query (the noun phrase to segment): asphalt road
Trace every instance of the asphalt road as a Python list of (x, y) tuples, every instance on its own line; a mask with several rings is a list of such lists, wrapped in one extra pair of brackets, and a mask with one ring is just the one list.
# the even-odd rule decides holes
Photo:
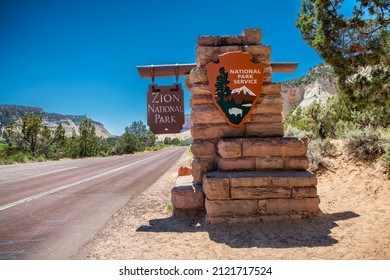
[(43, 260), (80, 258), (80, 251), (114, 213), (124, 206), (127, 202), (152, 185), (171, 167), (175, 164), (185, 151), (185, 147), (180, 147), (142, 154), (104, 158), (93, 158), (52, 162), (33, 163), (4, 166), (0, 166), (0, 259), (38, 259)]

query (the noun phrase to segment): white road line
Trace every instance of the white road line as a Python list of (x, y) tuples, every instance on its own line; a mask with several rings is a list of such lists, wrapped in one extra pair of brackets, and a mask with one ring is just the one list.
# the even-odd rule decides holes
[(79, 167), (77, 166), (74, 167), (64, 168), (51, 171), (44, 173), (42, 173), (26, 177), (14, 179), (12, 179), (8, 181), (0, 181), (0, 184), (4, 184), (13, 182), (17, 181), (30, 179), (33, 178), (47, 175), (60, 172), (63, 171), (74, 169)]
[(5, 205), (0, 206), (0, 211), (6, 210), (7, 209), (27, 202), (32, 201), (51, 194), (67, 189), (76, 185), (90, 181), (107, 175), (121, 170), (133, 165), (152, 159), (156, 157), (160, 157), (165, 154), (169, 153), (171, 151), (167, 151), (167, 152), (143, 159), (114, 169), (89, 177), (72, 183), (66, 184), (48, 191), (19, 200)]

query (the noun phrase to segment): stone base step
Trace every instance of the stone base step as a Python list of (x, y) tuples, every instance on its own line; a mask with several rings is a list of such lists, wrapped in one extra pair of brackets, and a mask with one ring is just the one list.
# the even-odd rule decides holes
[(268, 217), (273, 215), (277, 216), (294, 215), (303, 215), (303, 216), (319, 214), (319, 205), (320, 201), (318, 197), (315, 198), (287, 199), (274, 199), (252, 200), (210, 200), (206, 198), (205, 205), (208, 218), (214, 217), (222, 217), (220, 218), (233, 217)]
[(203, 178), (203, 189), (206, 196), (205, 205), (208, 223), (233, 223), (243, 221), (264, 221), (297, 218), (302, 218), (314, 216), (320, 213), (319, 205), (320, 201), (317, 194), (317, 181), (316, 177), (313, 173), (306, 171), (250, 171), (232, 172), (212, 171), (205, 174)]
[(201, 185), (193, 185), (193, 180), (192, 176), (181, 176), (177, 178), (175, 185), (171, 191), (171, 200), (173, 207), (173, 217), (181, 219), (195, 216), (198, 212), (204, 210), (204, 198), (205, 196)]
[(205, 173), (203, 177), (203, 190), (206, 196), (210, 200), (223, 200), (238, 199), (251, 200), (281, 198), (317, 198), (317, 179), (315, 175), (308, 171), (239, 171), (231, 172), (213, 171)]
[(314, 218), (318, 217), (322, 215), (321, 211), (318, 212), (313, 214), (308, 213), (302, 214), (279, 215), (257, 215), (244, 217), (242, 216), (237, 217), (233, 216), (215, 217), (206, 216), (206, 224), (227, 224), (250, 223), (258, 223), (277, 222), (287, 220), (297, 220), (301, 219)]

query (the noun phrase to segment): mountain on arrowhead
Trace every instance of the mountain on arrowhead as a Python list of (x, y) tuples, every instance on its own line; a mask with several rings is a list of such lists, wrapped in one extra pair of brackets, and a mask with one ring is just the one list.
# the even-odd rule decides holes
[(256, 93), (255, 95), (250, 89), (245, 86), (242, 86), (242, 87), (234, 89), (235, 90), (232, 90), (231, 94), (237, 94), (242, 95), (240, 94), (246, 95), (250, 95), (256, 97)]
[(224, 101), (230, 101), (235, 100), (233, 101), (237, 104), (249, 103), (252, 103), (255, 98), (256, 98), (256, 94), (251, 91), (250, 89), (245, 86), (241, 86), (243, 87), (237, 88), (232, 90), (230, 95), (226, 97)]

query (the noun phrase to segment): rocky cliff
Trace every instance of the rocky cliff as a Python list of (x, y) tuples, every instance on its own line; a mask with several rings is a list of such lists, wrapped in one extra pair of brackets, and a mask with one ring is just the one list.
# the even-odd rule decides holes
[(308, 72), (305, 76), (293, 80), (287, 81), (282, 83), (283, 109), (283, 116), (286, 116), (292, 105), (296, 105), (300, 107), (306, 107), (315, 102), (323, 104), (333, 95), (337, 94), (337, 80), (330, 66), (322, 64), (311, 69)]
[[(68, 115), (64, 115), (55, 113), (49, 113), (45, 112), (42, 108), (26, 106), (14, 105), (0, 105), (0, 130), (14, 119), (21, 118), (24, 113), (33, 113), (42, 116), (43, 122), (43, 126), (46, 126), (50, 129), (54, 130), (61, 124), (64, 128), (67, 136), (70, 137), (74, 128), (77, 133), (81, 122), (85, 116)], [(95, 127), (97, 136), (105, 138), (112, 137), (113, 135), (109, 133), (102, 123), (91, 120)]]

